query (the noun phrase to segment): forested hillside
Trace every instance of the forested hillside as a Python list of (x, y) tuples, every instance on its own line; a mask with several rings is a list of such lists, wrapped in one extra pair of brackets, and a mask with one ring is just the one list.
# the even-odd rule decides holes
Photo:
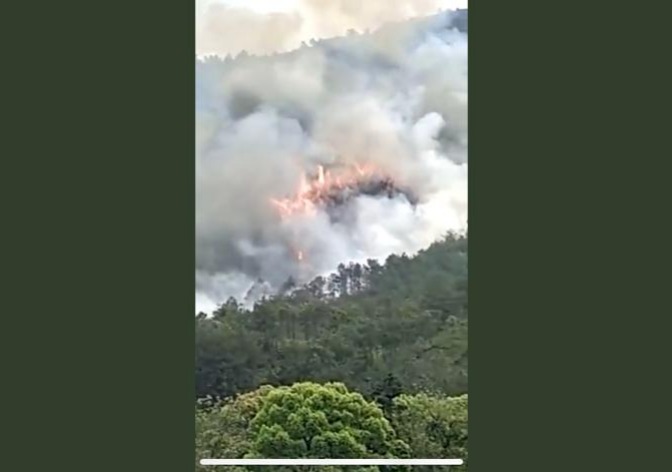
[(392, 255), (382, 264), (377, 263), (342, 265), (328, 278), (318, 277), (309, 284), (282, 295), (258, 303), (248, 312), (231, 299), (210, 317), (201, 314), (196, 319), (196, 387), (199, 398), (208, 395), (225, 397), (253, 390), (264, 384), (284, 385), (307, 380), (318, 382), (337, 381), (370, 396), (388, 376), (394, 378), (405, 392), (427, 391), (448, 394), (463, 394), (467, 389), (467, 238), (451, 235), (412, 258)]
[(231, 300), (210, 316), (196, 316), (196, 383), (199, 400), (197, 407), (197, 457), (208, 457), (467, 457), (467, 236), (450, 235), (413, 257), (391, 255), (382, 265), (370, 259), (367, 264), (342, 265), (328, 278), (319, 277), (299, 288), (288, 281), (285, 293), (258, 303), (250, 311)]

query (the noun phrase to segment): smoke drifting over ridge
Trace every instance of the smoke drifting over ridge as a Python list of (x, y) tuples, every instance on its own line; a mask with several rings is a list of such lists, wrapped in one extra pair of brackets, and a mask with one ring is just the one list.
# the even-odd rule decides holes
[(352, 30), (363, 32), (369, 29), (374, 30), (385, 24), (436, 13), (442, 9), (466, 8), (467, 0), (256, 0), (196, 0), (196, 45), (198, 54), (235, 55), (244, 50), (251, 54), (267, 54), (288, 51), (299, 47), (303, 41), (341, 36)]
[[(300, 282), (332, 270), (341, 262), (383, 259), (392, 253), (414, 253), (430, 244), (449, 230), (466, 229), (467, 199), (467, 56), (466, 11), (461, 11), (386, 26), (370, 35), (354, 35), (322, 41), (286, 54), (267, 57), (239, 57), (234, 60), (208, 59), (197, 61), (196, 224), (196, 256), (197, 310), (209, 311), (232, 295), (242, 300), (257, 279), (265, 281), (254, 288), (256, 296), (271, 293), (290, 276)], [(280, 202), (302, 210), (283, 213)]]

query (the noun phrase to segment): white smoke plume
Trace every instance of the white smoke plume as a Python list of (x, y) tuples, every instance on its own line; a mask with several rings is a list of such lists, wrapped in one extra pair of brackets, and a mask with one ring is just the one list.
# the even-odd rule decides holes
[[(197, 59), (196, 226), (196, 255), (197, 311), (209, 311), (232, 295), (242, 301), (253, 285), (249, 300), (272, 293), (290, 276), (300, 283), (335, 269), (338, 264), (375, 258), (382, 259), (393, 253), (414, 254), (451, 230), (465, 230), (467, 213), (467, 37), (464, 27), (466, 12), (446, 13), (386, 26), (370, 34), (354, 35), (316, 42), (287, 54), (264, 57), (242, 56), (235, 59)], [(297, 214), (282, 218), (272, 201), (296, 194), (303, 176), (316, 174), (319, 168), (370, 166), (390, 177), (407, 194), (356, 194), (338, 207), (338, 218), (319, 205), (313, 214)], [(351, 1), (328, 2), (347, 13)], [(326, 2), (305, 0), (303, 4), (316, 6)], [(375, 17), (381, 10), (373, 8), (366, 13)], [(418, 6), (433, 2), (413, 2)]]
[(436, 13), (440, 10), (451, 8), (466, 8), (467, 0), (256, 0), (196, 0), (196, 40), (197, 54), (236, 55), (242, 51), (257, 55), (284, 52), (298, 48), (303, 41), (341, 36), (352, 30), (359, 32), (376, 29), (384, 24)]

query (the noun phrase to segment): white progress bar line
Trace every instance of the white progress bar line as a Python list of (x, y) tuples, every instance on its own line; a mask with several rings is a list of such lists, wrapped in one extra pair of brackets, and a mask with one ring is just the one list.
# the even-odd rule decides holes
[(224, 466), (241, 466), (272, 465), (281, 466), (285, 465), (308, 466), (347, 465), (409, 465), (413, 466), (426, 465), (463, 465), (463, 459), (315, 459), (303, 458), (301, 459), (201, 459), (200, 464), (206, 466), (210, 465), (215, 466), (219, 465)]

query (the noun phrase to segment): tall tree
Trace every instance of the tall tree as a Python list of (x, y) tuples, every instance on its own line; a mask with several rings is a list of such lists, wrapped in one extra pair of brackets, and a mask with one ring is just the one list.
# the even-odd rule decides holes
[(261, 408), (251, 423), (252, 445), (252, 455), (260, 457), (360, 458), (373, 457), (395, 457), (408, 454), (409, 450), (406, 444), (396, 439), (394, 431), (378, 406), (365, 400), (361, 394), (349, 391), (343, 384), (333, 383), (322, 385), (311, 383), (299, 383), (288, 387), (280, 387), (269, 392), (263, 399)]

